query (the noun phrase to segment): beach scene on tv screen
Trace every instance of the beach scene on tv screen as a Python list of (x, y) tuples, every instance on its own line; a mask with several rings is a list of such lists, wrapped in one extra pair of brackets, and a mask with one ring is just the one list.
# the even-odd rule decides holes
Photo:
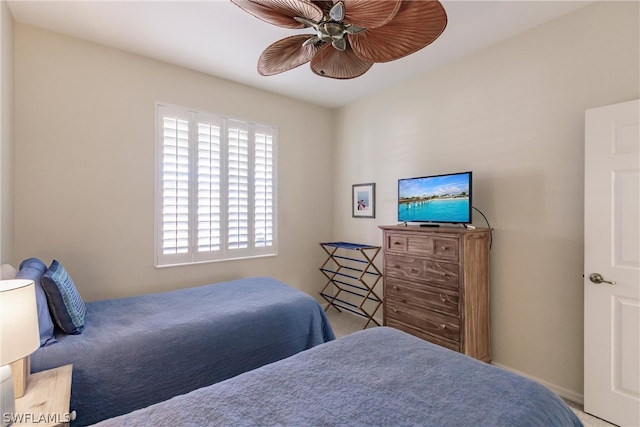
[(399, 194), (398, 217), (399, 221), (412, 222), (458, 222), (463, 223), (469, 221), (469, 177), (467, 173), (459, 174), (401, 180), (399, 182)]

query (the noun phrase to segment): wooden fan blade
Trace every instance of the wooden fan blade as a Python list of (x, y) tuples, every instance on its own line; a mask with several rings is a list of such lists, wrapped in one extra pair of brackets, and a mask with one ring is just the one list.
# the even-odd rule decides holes
[(316, 53), (321, 48), (321, 44), (311, 44), (303, 46), (304, 42), (314, 35), (298, 35), (285, 38), (278, 41), (267, 47), (261, 55), (259, 59), (257, 68), (260, 75), (267, 76), (274, 75), (297, 67), (310, 61)]
[(398, 59), (418, 51), (436, 40), (444, 30), (447, 24), (447, 15), (441, 3), (436, 0), (403, 0), (400, 9), (393, 19), (384, 26), (366, 31), (361, 33), (348, 35), (348, 40), (359, 57), (372, 62), (387, 62)]
[(402, 0), (385, 0), (381, 1), (361, 0), (344, 0), (346, 12), (344, 22), (355, 25), (371, 29), (377, 28), (386, 24), (394, 18), (401, 6)]
[(350, 79), (360, 76), (370, 69), (373, 63), (362, 59), (358, 57), (347, 43), (347, 48), (343, 51), (338, 51), (329, 44), (324, 45), (315, 55), (311, 61), (311, 68), (314, 73), (320, 76), (338, 79)]
[(319, 7), (307, 0), (232, 0), (230, 1), (245, 11), (266, 22), (282, 27), (292, 29), (297, 29), (304, 28), (305, 25), (292, 19), (295, 17), (303, 17), (318, 22), (322, 20), (323, 12)]

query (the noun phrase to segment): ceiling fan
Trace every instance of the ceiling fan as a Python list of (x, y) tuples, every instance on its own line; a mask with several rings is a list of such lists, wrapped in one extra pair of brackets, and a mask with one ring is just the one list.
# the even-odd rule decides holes
[(258, 73), (264, 76), (279, 74), (309, 62), (313, 72), (319, 76), (337, 79), (350, 79), (360, 76), (370, 69), (373, 64), (392, 61), (416, 52), (436, 40), (447, 26), (447, 15), (441, 3), (436, 0), (230, 0), (245, 11), (266, 22), (289, 29), (311, 28), (316, 31), (314, 35), (302, 34), (286, 37), (268, 46), (261, 55), (258, 62)]

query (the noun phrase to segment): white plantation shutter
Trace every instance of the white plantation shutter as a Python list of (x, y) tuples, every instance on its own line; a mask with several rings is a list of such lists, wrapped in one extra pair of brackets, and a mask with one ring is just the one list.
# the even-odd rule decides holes
[(197, 152), (197, 184), (198, 188), (197, 201), (197, 252), (219, 251), (221, 247), (221, 131), (219, 120), (210, 120), (198, 123)]
[(189, 236), (189, 146), (188, 142), (189, 128), (188, 121), (175, 116), (163, 117), (162, 126), (163, 135), (162, 180), (163, 184), (162, 189), (162, 254), (182, 254), (188, 252)]
[(277, 253), (275, 234), (275, 150), (276, 128), (244, 122), (157, 104), (157, 153), (158, 163), (156, 201), (156, 266), (162, 266), (257, 256), (273, 255)]
[(273, 133), (271, 129), (256, 127), (255, 137), (254, 178), (255, 185), (254, 194), (254, 242), (256, 247), (267, 247), (273, 245)]
[(228, 137), (228, 223), (227, 227), (228, 235), (228, 249), (248, 248), (249, 222), (249, 138), (248, 125), (229, 120), (227, 133)]

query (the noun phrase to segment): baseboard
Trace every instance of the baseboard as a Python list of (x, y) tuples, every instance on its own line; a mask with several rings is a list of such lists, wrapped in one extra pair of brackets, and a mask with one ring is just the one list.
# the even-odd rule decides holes
[(520, 375), (537, 382), (543, 385), (551, 390), (559, 396), (564, 399), (583, 405), (584, 403), (584, 395), (579, 393), (574, 392), (550, 383), (535, 377), (498, 363), (492, 362), (492, 364), (506, 370)]

